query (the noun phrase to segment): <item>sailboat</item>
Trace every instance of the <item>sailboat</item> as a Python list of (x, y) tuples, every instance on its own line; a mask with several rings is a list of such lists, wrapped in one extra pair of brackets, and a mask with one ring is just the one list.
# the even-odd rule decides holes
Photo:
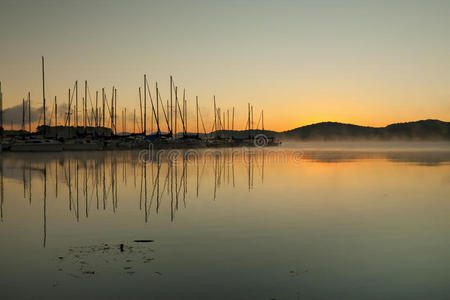
[(65, 141), (63, 145), (63, 150), (68, 151), (99, 151), (104, 149), (104, 145), (101, 141), (97, 141), (88, 139), (84, 139), (82, 138), (80, 139), (74, 139)]
[(62, 143), (56, 140), (49, 139), (45, 138), (46, 130), (46, 109), (45, 86), (44, 58), (42, 56), (42, 73), (43, 95), (43, 114), (44, 130), (42, 138), (19, 139), (12, 142), (10, 150), (14, 152), (53, 152), (62, 151), (63, 147)]
[(63, 144), (58, 141), (49, 139), (45, 139), (31, 138), (33, 139), (18, 140), (14, 141), (11, 146), (10, 151), (15, 152), (57, 152), (63, 150)]

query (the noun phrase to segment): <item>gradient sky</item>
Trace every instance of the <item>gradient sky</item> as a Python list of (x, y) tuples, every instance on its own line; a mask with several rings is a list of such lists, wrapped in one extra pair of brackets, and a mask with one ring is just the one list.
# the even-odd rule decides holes
[[(199, 96), (202, 113), (208, 121), (212, 119), (213, 109), (212, 95), (215, 94), (219, 105), (224, 109), (236, 107), (236, 126), (245, 126), (248, 101), (254, 104), (255, 114), (264, 108), (266, 129), (283, 130), (321, 121), (337, 121), (363, 125), (382, 126), (390, 123), (432, 118), (450, 121), (450, 1), (395, 1), (343, 1), (336, 0), (290, 1), (39, 1), (2, 0), (0, 6), (0, 75), (4, 96), (4, 107), (18, 105), (29, 90), (36, 107), (42, 98), (40, 56), (46, 57), (47, 99), (53, 99), (56, 94), (61, 101), (67, 102), (67, 90), (77, 80), (89, 80), (91, 94), (105, 86), (109, 92), (113, 84), (117, 87), (119, 108), (138, 108), (138, 86), (142, 84), (142, 76), (146, 72), (153, 87), (155, 79), (160, 83), (164, 99), (168, 97), (169, 75), (173, 75), (177, 85), (186, 89), (189, 101)], [(193, 116), (195, 102), (191, 101), (189, 110)]]

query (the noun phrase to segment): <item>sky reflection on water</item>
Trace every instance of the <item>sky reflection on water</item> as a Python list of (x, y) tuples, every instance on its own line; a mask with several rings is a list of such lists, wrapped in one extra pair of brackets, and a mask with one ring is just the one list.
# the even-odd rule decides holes
[[(5, 298), (118, 298), (193, 299), (204, 298), (227, 299), (327, 299), (331, 298), (366, 299), (395, 298), (422, 299), (444, 299), (449, 296), (448, 279), (450, 275), (450, 203), (450, 151), (327, 151), (286, 149), (234, 153), (228, 148), (207, 156), (203, 151), (198, 159), (168, 161), (165, 156), (159, 161), (143, 164), (138, 152), (27, 154), (3, 153), (0, 162), (2, 169), (0, 287)], [(150, 239), (155, 241), (147, 244), (134, 243), (135, 239)], [(120, 251), (120, 244), (125, 244), (125, 252)]]

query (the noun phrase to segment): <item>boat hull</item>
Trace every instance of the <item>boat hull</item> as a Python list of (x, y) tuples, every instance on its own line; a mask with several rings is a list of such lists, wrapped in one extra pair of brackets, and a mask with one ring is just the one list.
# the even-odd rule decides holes
[(63, 150), (63, 148), (62, 144), (21, 144), (17, 145), (12, 145), (10, 149), (11, 152), (59, 152)]
[(99, 151), (104, 149), (103, 144), (98, 143), (80, 144), (75, 143), (73, 144), (64, 144), (63, 146), (63, 150), (66, 151)]

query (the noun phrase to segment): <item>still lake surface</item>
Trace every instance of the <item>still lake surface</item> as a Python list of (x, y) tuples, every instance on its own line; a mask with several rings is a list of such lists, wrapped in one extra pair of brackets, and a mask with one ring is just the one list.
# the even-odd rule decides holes
[[(35, 154), (1, 153), (1, 157), (0, 290), (2, 299), (303, 299), (450, 299), (450, 147), (439, 148), (363, 149), (346, 149), (283, 148), (249, 151), (226, 149), (189, 153), (186, 160), (171, 153), (152, 160), (136, 151)], [(145, 243), (134, 240), (154, 240)]]

